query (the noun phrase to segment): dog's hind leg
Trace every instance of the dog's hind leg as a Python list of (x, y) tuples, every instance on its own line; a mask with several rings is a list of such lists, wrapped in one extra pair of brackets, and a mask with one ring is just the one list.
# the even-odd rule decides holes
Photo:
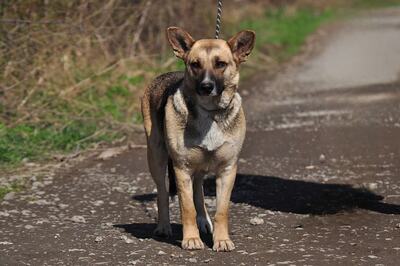
[(166, 181), (166, 174), (168, 159), (168, 154), (166, 149), (164, 145), (160, 142), (156, 143), (153, 142), (153, 146), (151, 145), (148, 146), (148, 162), (150, 171), (153, 178), (156, 184), (157, 190), (158, 221), (158, 224), (153, 234), (164, 237), (168, 237), (172, 236), (172, 232), (170, 224), (169, 209), (169, 195), (167, 190)]
[(213, 228), (211, 220), (209, 216), (204, 202), (204, 198), (203, 181), (204, 175), (200, 174), (196, 174), (194, 177), (194, 181), (193, 185), (194, 191), (194, 200), (197, 216), (196, 214), (196, 219), (198, 227), (202, 232), (211, 234), (213, 232)]

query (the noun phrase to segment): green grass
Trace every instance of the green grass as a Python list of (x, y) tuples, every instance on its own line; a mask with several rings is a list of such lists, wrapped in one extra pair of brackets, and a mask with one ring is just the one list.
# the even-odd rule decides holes
[(68, 152), (75, 149), (87, 147), (90, 143), (111, 140), (117, 133), (101, 133), (96, 135), (98, 131), (97, 123), (93, 122), (88, 122), (70, 121), (60, 128), (51, 125), (45, 126), (23, 124), (9, 128), (0, 123), (0, 164), (16, 165), (26, 158), (30, 160), (42, 160), (47, 158), (50, 152), (58, 151), (63, 152)]
[[(32, 161), (42, 161), (47, 159), (55, 152), (67, 153), (76, 150), (85, 148), (94, 143), (111, 141), (123, 135), (115, 124), (133, 124), (142, 122), (142, 118), (136, 109), (132, 109), (136, 96), (128, 86), (141, 86), (145, 80), (143, 76), (123, 76), (116, 78), (109, 77), (115, 85), (104, 85), (100, 81), (98, 86), (92, 86), (82, 91), (72, 100), (63, 100), (58, 97), (41, 92), (36, 95), (32, 102), (38, 105), (46, 105), (49, 111), (40, 115), (38, 121), (18, 123), (14, 126), (8, 126), (0, 120), (0, 168), (18, 166), (25, 159)], [(103, 79), (108, 77), (100, 77)]]
[(400, 0), (353, 0), (352, 7), (357, 8), (375, 8), (388, 7), (400, 5)]
[(4, 187), (0, 186), (0, 200), (2, 200), (6, 194), (12, 191), (9, 187)]
[(249, 19), (240, 24), (240, 28), (245, 29), (251, 29), (255, 31), (257, 35), (255, 50), (255, 58), (259, 52), (267, 53), (278, 62), (284, 61), (296, 54), (304, 43), (305, 39), (319, 27), (323, 23), (333, 18), (335, 13), (331, 10), (317, 11), (309, 9), (300, 9), (289, 14), (286, 9), (282, 8), (283, 9), (270, 10), (266, 12), (262, 18)]

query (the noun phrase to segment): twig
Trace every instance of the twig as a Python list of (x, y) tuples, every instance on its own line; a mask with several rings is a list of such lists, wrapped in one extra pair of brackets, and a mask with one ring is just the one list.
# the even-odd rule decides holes
[(0, 23), (13, 24), (66, 24), (70, 25), (70, 24), (60, 20), (48, 21), (35, 21), (19, 19), (0, 19)]
[(162, 68), (167, 68), (174, 64), (176, 62), (176, 58), (172, 57), (171, 58), (167, 60), (167, 61), (163, 63)]
[(138, 24), (138, 28), (134, 35), (131, 48), (130, 54), (133, 55), (137, 47), (138, 42), (144, 27), (145, 22), (147, 18), (148, 12), (150, 8), (152, 1), (153, 0), (149, 0), (147, 1)]
[(12, 89), (17, 86), (24, 82), (29, 78), (27, 77), (23, 78), (25, 79), (19, 80), (15, 83), (12, 85), (8, 87), (4, 87), (2, 90), (5, 92), (11, 89)]
[(18, 112), (26, 103), (33, 94), (37, 89), (37, 86), (34, 87), (29, 91), (27, 95), (21, 102), (18, 106), (17, 108)]
[(92, 139), (96, 137), (105, 132), (105, 130), (103, 129), (101, 129), (94, 132), (94, 133), (84, 138), (79, 140), (78, 142), (77, 140), (77, 144), (80, 144), (90, 139)]

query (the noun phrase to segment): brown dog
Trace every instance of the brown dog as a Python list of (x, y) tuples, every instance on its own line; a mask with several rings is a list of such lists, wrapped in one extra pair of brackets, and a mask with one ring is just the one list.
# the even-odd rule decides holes
[[(168, 166), (170, 181), (170, 193), (175, 184), (171, 178), (175, 178), (179, 199), (183, 229), (182, 249), (203, 249), (204, 245), (200, 238), (198, 226), (204, 232), (213, 233), (214, 251), (230, 251), (234, 249), (234, 245), (229, 236), (228, 229), (228, 211), (230, 198), (236, 174), (238, 156), (244, 140), (246, 128), (244, 115), (241, 104), (241, 98), (237, 92), (239, 79), (239, 65), (246, 60), (254, 45), (255, 33), (251, 31), (241, 31), (228, 41), (216, 39), (204, 39), (196, 41), (185, 31), (176, 27), (169, 27), (167, 31), (167, 36), (176, 56), (185, 62), (186, 68), (185, 72), (173, 72), (164, 74), (156, 78), (146, 90), (142, 99), (142, 111), (147, 139), (149, 168), (157, 187), (158, 225), (154, 234), (168, 236), (172, 235), (169, 217), (169, 199), (166, 182), (166, 171)], [(203, 175), (213, 171), (216, 175), (216, 193), (217, 201), (214, 228), (205, 207), (203, 191)]]

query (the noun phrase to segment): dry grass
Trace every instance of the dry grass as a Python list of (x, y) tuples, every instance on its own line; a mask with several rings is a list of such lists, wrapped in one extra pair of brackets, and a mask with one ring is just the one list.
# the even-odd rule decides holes
[[(122, 85), (130, 91), (132, 107), (126, 109), (125, 116), (130, 117), (136, 110), (138, 95), (143, 83), (165, 68), (175, 66), (175, 60), (170, 60), (164, 32), (167, 25), (178, 25), (186, 28), (198, 37), (212, 36), (214, 19), (214, 1), (200, 1), (149, 0), (137, 1), (116, 0), (102, 1), (87, 0), (83, 1), (36, 1), (11, 0), (0, 3), (0, 51), (1, 121), (8, 126), (28, 122), (39, 122), (50, 113), (62, 112), (58, 106), (69, 105), (68, 115), (82, 116), (82, 112), (91, 109), (85, 106), (86, 98), (82, 103), (80, 96), (91, 89), (95, 89), (97, 94), (104, 95), (111, 86)], [(231, 7), (228, 3), (224, 11), (228, 13)], [(137, 82), (129, 82), (129, 79), (137, 77)]]
[[(138, 103), (141, 92), (150, 79), (161, 72), (179, 68), (183, 65), (172, 57), (165, 39), (165, 28), (171, 24), (186, 28), (196, 37), (212, 37), (214, 29), (215, 3), (210, 0), (197, 1), (155, 0), (111, 0), (105, 1), (85, 0), (65, 1), (59, 0), (45, 1), (3, 0), (0, 4), (0, 162), (17, 162), (25, 158), (35, 158), (44, 157), (42, 151), (61, 150), (66, 151), (82, 147), (88, 143), (111, 139), (130, 131), (134, 123), (140, 123), (141, 119), (138, 113)], [(227, 3), (224, 10), (228, 14), (236, 5)], [(255, 1), (240, 1), (244, 4)]]

